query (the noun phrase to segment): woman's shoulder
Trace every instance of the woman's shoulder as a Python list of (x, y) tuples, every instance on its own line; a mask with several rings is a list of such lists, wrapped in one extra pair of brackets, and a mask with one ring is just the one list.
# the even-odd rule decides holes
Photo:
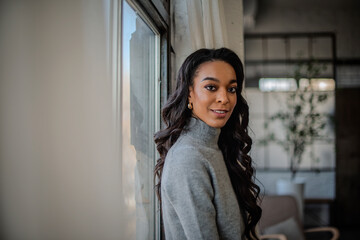
[(208, 162), (202, 153), (201, 149), (190, 139), (185, 136), (181, 136), (169, 150), (166, 157), (165, 162), (164, 170), (172, 172), (176, 171), (177, 172), (182, 172), (185, 174), (195, 170), (197, 171), (207, 169), (208, 167)]
[(183, 188), (185, 186), (195, 186), (202, 182), (211, 182), (211, 177), (212, 167), (208, 160), (204, 158), (203, 154), (194, 146), (187, 144), (183, 144), (177, 141), (172, 147), (169, 151), (166, 157), (162, 177), (162, 190), (164, 190), (170, 195), (178, 190), (175, 189)]
[(195, 165), (199, 164), (203, 164), (205, 159), (204, 158), (202, 154), (200, 149), (188, 139), (186, 137), (182, 137), (170, 148), (168, 153), (166, 157), (166, 161), (164, 162), (171, 164), (171, 166), (176, 167), (185, 167), (189, 165), (187, 164)]
[(184, 134), (179, 137), (179, 138), (169, 150), (165, 162), (172, 166), (177, 167), (181, 167), (185, 168), (190, 166), (203, 168), (212, 168), (212, 165), (216, 165), (218, 161), (222, 159), (222, 154), (219, 148), (212, 146), (208, 146), (202, 142), (188, 135)]

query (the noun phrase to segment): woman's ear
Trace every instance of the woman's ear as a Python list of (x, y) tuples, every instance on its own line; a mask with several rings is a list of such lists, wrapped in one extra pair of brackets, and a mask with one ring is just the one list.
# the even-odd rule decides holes
[(189, 91), (188, 102), (190, 103), (193, 97), (192, 98), (193, 94), (193, 87), (191, 86), (189, 87)]
[(189, 110), (192, 110), (193, 108), (193, 96), (192, 98), (193, 92), (193, 88), (191, 87), (189, 87), (189, 93), (188, 100), (188, 104), (187, 106)]

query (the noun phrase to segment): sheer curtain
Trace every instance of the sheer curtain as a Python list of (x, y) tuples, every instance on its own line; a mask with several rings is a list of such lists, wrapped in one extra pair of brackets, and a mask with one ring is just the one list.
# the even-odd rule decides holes
[(223, 0), (201, 0), (195, 1), (191, 0), (187, 0), (187, 9), (191, 42), (194, 50), (201, 48), (211, 48), (228, 47), (228, 41), (226, 25), (224, 10)]

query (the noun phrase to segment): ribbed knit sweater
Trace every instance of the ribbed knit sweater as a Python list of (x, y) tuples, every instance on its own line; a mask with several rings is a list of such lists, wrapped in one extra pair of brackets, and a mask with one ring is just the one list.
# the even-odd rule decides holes
[(222, 153), (218, 146), (218, 141), (221, 130), (209, 126), (204, 122), (195, 118), (191, 118), (188, 125), (184, 129), (176, 142), (169, 150), (166, 157), (162, 175), (161, 187), (162, 205), (162, 213), (166, 240), (189, 239), (196, 240), (207, 239), (240, 239), (244, 228), (243, 222), (237, 200), (227, 170)]

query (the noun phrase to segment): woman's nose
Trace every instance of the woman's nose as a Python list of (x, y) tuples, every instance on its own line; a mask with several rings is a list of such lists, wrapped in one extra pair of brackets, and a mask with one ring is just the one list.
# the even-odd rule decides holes
[(218, 93), (217, 98), (217, 102), (219, 102), (223, 104), (227, 104), (229, 101), (228, 93), (227, 90), (219, 90)]

